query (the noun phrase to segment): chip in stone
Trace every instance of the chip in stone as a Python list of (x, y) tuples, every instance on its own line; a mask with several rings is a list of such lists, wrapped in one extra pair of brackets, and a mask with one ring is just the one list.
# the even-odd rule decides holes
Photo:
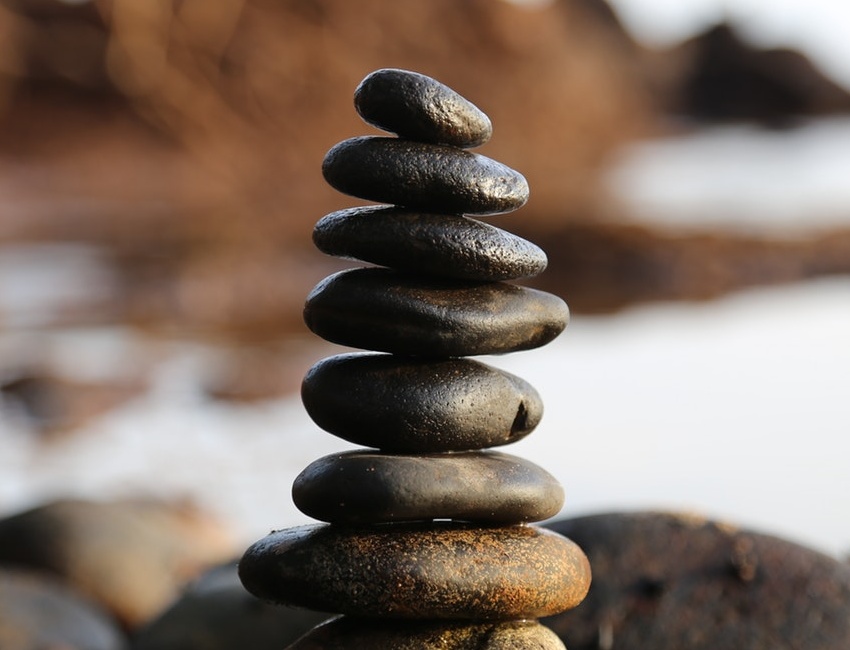
[(322, 359), (310, 369), (304, 379), (301, 392), (303, 403), (310, 417), (323, 429), (350, 442), (387, 451), (411, 453), (457, 451), (500, 446), (518, 441), (533, 431), (542, 418), (543, 404), (537, 391), (522, 378), (471, 359), (422, 359), (375, 353), (349, 353)]

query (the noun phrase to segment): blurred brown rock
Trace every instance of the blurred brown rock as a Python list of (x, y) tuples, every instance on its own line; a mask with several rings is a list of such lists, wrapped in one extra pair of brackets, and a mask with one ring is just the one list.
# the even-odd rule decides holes
[(0, 648), (8, 650), (124, 650), (127, 646), (124, 636), (116, 624), (104, 611), (82, 598), (57, 580), (46, 576), (7, 568), (0, 568)]
[(571, 650), (630, 650), (635, 648), (707, 650), (722, 648), (746, 648), (750, 650), (775, 650), (781, 648), (800, 650), (829, 650), (850, 647), (850, 567), (840, 561), (787, 541), (694, 516), (654, 513), (615, 513), (576, 518), (553, 523), (550, 527), (571, 538), (587, 552), (593, 571), (593, 582), (588, 597), (578, 608), (544, 621), (557, 632)]
[(39, 570), (61, 577), (76, 590), (111, 612), (127, 627), (132, 628), (148, 620), (176, 598), (183, 584), (207, 568), (231, 556), (235, 551), (229, 536), (220, 525), (190, 507), (143, 501), (103, 502), (69, 500), (53, 502), (0, 520), (0, 564)]

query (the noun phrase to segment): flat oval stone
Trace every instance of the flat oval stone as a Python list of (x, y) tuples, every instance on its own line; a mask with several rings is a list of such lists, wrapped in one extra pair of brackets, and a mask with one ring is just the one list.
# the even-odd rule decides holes
[(287, 650), (566, 650), (556, 634), (536, 621), (481, 622), (385, 620), (361, 619), (344, 616), (333, 619), (314, 629)]
[(355, 109), (365, 121), (381, 129), (412, 140), (464, 147), (473, 147), (481, 145), (488, 141), (492, 133), (491, 121), (479, 108), (456, 92), (433, 78), (414, 72), (397, 69), (381, 69), (371, 73), (361, 82), (354, 94)]
[(312, 462), (295, 479), (292, 490), (293, 502), (303, 513), (313, 518), (337, 524), (359, 524), (441, 519), (506, 524), (541, 521), (557, 515), (564, 502), (563, 489), (556, 479), (539, 466), (519, 457), (492, 451), (421, 455), (392, 455), (366, 451), (354, 451), (329, 455)]
[(520, 173), (490, 158), (457, 148), (416, 142), (403, 139), (372, 136), (360, 136), (340, 142), (329, 150), (323, 162), (323, 174), (328, 183), (341, 192), (364, 199), (426, 211), (455, 214), (496, 214), (517, 209), (527, 201), (529, 192), (527, 181)]
[(537, 391), (520, 377), (470, 359), (426, 360), (385, 354), (351, 353), (322, 359), (307, 372), (301, 388), (302, 401), (309, 415), (320, 428), (351, 442), (387, 451), (411, 453), (456, 451), (494, 447), (518, 441), (533, 431), (542, 417), (543, 403)]
[(362, 268), (339, 272), (324, 279), (308, 295), (303, 318), (312, 332), (329, 341), (353, 347), (412, 356), (446, 357), (504, 353), (543, 346), (559, 335), (566, 326), (569, 314), (566, 304), (554, 295), (533, 289), (502, 283), (480, 283), (457, 281), (442, 281), (408, 275), (381, 268)]
[(535, 526), (478, 527), (450, 522), (434, 522), (426, 524), (390, 524), (366, 527), (337, 526), (324, 524), (303, 526), (274, 532), (249, 547), (238, 568), (243, 585), (254, 595), (273, 602), (358, 616), (423, 619), (509, 620), (541, 617), (569, 609), (580, 603), (590, 586), (590, 568), (584, 553), (568, 539)]
[(464, 216), (431, 214), (384, 206), (370, 206), (346, 209), (328, 214), (317, 223), (313, 232), (313, 241), (320, 250), (330, 255), (369, 262), (401, 270), (465, 279), (493, 281), (508, 280), (537, 275), (546, 268), (547, 258), (543, 250), (527, 240), (485, 223)]

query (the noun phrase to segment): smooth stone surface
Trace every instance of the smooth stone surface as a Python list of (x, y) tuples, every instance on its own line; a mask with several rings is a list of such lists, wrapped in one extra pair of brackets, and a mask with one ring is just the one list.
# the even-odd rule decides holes
[(488, 141), (492, 133), (492, 126), (488, 117), (477, 107), (452, 89), (430, 77), (415, 72), (398, 69), (382, 69), (370, 73), (358, 86), (354, 95), (355, 108), (360, 116), (367, 122), (379, 128), (413, 140), (464, 147), (476, 147)]
[(364, 199), (426, 211), (454, 214), (496, 214), (517, 209), (527, 201), (529, 193), (527, 181), (520, 173), (490, 158), (457, 148), (416, 142), (404, 139), (373, 136), (360, 136), (340, 142), (329, 150), (323, 162), (323, 174), (328, 183), (341, 192)]
[(318, 627), (290, 646), (287, 650), (564, 650), (564, 645), (554, 633), (536, 621), (515, 621), (492, 623), (465, 623), (438, 621), (383, 621), (345, 617), (339, 617)]
[(548, 261), (545, 253), (533, 243), (491, 225), (464, 216), (431, 214), (384, 206), (371, 206), (346, 209), (326, 215), (315, 226), (312, 239), (317, 248), (330, 255), (369, 262), (396, 269), (464, 279), (492, 281), (508, 280), (534, 276), (545, 270)]
[(388, 524), (366, 527), (310, 525), (274, 532), (249, 547), (239, 565), (240, 578), (247, 589), (258, 597), (279, 603), (358, 616), (425, 619), (510, 620), (546, 616), (574, 607), (581, 601), (590, 586), (590, 567), (580, 548), (568, 539), (531, 525), (483, 528), (449, 522), (434, 522), (426, 524)]
[(601, 514), (553, 522), (551, 528), (574, 539), (587, 553), (594, 572), (594, 583), (583, 606), (543, 622), (552, 627), (571, 650), (631, 650), (642, 648), (657, 650), (713, 650), (739, 648), (749, 650), (831, 650), (850, 648), (850, 564), (786, 540), (689, 514), (633, 512)]
[(307, 372), (301, 388), (302, 401), (309, 415), (323, 429), (350, 442), (387, 451), (408, 453), (457, 451), (488, 448), (516, 442), (532, 432), (542, 418), (543, 403), (537, 391), (522, 378), (471, 359), (426, 360), (392, 355), (360, 352), (333, 356), (320, 361)]
[(481, 283), (433, 280), (404, 274), (380, 267), (342, 271), (326, 278), (309, 293), (304, 312), (305, 323), (314, 333), (331, 342), (358, 348), (417, 356), (445, 357), (503, 353), (534, 348), (544, 345), (559, 335), (566, 326), (569, 316), (567, 305), (554, 295), (528, 288), (502, 283)]
[(421, 455), (391, 455), (365, 451), (353, 451), (326, 456), (311, 463), (295, 479), (292, 490), (294, 504), (305, 514), (313, 518), (337, 524), (360, 524), (439, 519), (448, 519), (485, 523), (508, 524), (540, 521), (555, 516), (563, 506), (564, 492), (558, 481), (541, 467), (522, 458), (497, 452), (473, 452)]
[(124, 650), (128, 647), (125, 638), (116, 621), (99, 608), (70, 589), (60, 581), (47, 575), (0, 567), (0, 649), (8, 650)]

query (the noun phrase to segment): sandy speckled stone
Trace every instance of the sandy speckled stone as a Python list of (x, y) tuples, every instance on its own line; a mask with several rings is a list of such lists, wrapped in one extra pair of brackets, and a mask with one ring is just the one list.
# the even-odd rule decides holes
[(239, 565), (240, 578), (247, 589), (257, 596), (270, 601), (357, 616), (426, 619), (510, 620), (541, 617), (574, 607), (582, 600), (590, 585), (590, 566), (580, 548), (568, 539), (531, 525), (489, 528), (445, 522), (423, 524), (389, 524), (358, 528), (329, 525), (310, 525), (274, 532), (249, 547)]
[(422, 278), (378, 267), (343, 271), (325, 278), (309, 294), (304, 312), (305, 322), (314, 333), (329, 341), (353, 347), (405, 355), (441, 357), (505, 353), (539, 347), (556, 338), (566, 326), (570, 314), (566, 305), (560, 298), (548, 293), (505, 283), (480, 283)]
[(339, 191), (359, 198), (421, 210), (442, 213), (496, 214), (517, 209), (527, 201), (529, 193), (527, 181), (520, 173), (501, 163), (481, 155), (457, 148), (416, 142), (408, 140), (375, 136), (361, 136), (342, 141), (331, 148), (326, 155), (322, 168), (325, 180)]
[(471, 359), (419, 359), (372, 353), (350, 353), (322, 359), (309, 370), (302, 384), (302, 399), (309, 416), (323, 429), (350, 442), (393, 452), (433, 452), (471, 450), (503, 445), (518, 441), (534, 430), (542, 418), (543, 404), (537, 391), (522, 378)]
[(432, 622), (361, 619), (341, 617), (317, 627), (291, 646), (287, 650), (564, 650), (564, 645), (552, 631), (535, 621), (521, 621), (472, 623), (446, 621)]
[(563, 489), (554, 477), (537, 465), (519, 457), (492, 451), (448, 454), (391, 455), (367, 451), (353, 451), (326, 456), (311, 463), (295, 480), (292, 490), (295, 505), (308, 516), (333, 523), (358, 524), (437, 519), (448, 519), (505, 524), (540, 521), (555, 516), (563, 505)]
[(345, 209), (326, 215), (314, 227), (313, 240), (317, 248), (330, 255), (364, 261), (401, 270), (464, 279), (495, 281), (515, 279), (537, 275), (546, 268), (547, 258), (544, 252), (531, 242), (491, 225), (463, 216), (422, 213), (389, 206), (370, 206)]
[(464, 147), (474, 147), (485, 143), (491, 136), (492, 126), (488, 117), (473, 104), (456, 92), (438, 81), (419, 73), (397, 69), (382, 69), (370, 73), (360, 84), (354, 93), (354, 103), (357, 111), (365, 121), (379, 128), (413, 140)]

